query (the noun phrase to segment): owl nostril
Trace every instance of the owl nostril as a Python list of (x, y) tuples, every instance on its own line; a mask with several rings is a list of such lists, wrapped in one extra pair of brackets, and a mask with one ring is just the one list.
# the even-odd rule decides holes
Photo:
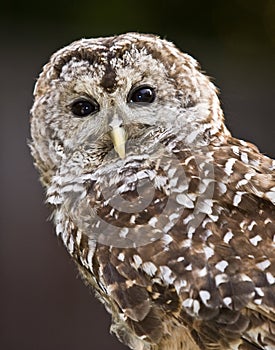
[(119, 117), (118, 114), (115, 113), (108, 116), (108, 123), (109, 131), (111, 131), (115, 129), (116, 128), (122, 127), (124, 126), (124, 122), (123, 122), (122, 118)]

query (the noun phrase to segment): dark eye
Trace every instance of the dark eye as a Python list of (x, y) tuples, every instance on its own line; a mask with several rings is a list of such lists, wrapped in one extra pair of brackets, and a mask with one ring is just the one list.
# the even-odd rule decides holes
[(99, 106), (96, 101), (90, 101), (85, 99), (81, 99), (74, 102), (71, 106), (71, 110), (74, 115), (80, 117), (84, 117), (94, 113), (98, 111), (99, 110)]
[(135, 89), (131, 90), (128, 96), (127, 101), (131, 103), (152, 103), (155, 99), (156, 95), (155, 93), (155, 89), (149, 86), (145, 85), (134, 88)]

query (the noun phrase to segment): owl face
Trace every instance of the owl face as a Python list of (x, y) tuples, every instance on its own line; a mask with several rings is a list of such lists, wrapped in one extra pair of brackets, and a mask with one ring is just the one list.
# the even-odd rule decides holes
[[(189, 56), (176, 49), (173, 44), (150, 35), (129, 34), (110, 38), (80, 40), (54, 54), (42, 73), (37, 83), (35, 91), (35, 101), (32, 111), (32, 130), (33, 140), (40, 139), (40, 146), (34, 151), (44, 164), (48, 163), (48, 168), (56, 168), (60, 162), (58, 155), (62, 151), (62, 159), (67, 159), (76, 152), (87, 152), (91, 157), (91, 163), (98, 164), (104, 162), (105, 156), (110, 150), (115, 149), (117, 157), (124, 158), (136, 150), (130, 146), (159, 141), (166, 135), (175, 135), (188, 145), (194, 145), (208, 142), (206, 135), (213, 135), (223, 127), (222, 115), (214, 86), (205, 75), (201, 74), (196, 61)], [(41, 148), (41, 137), (44, 141)]]

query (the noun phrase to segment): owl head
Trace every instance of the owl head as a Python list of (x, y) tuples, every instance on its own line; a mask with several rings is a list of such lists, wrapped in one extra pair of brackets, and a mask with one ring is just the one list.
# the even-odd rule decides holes
[(209, 143), (213, 139), (226, 132), (223, 122), (223, 117), (215, 87), (206, 75), (201, 72), (198, 63), (190, 56), (181, 52), (171, 43), (152, 35), (129, 33), (113, 37), (79, 40), (56, 52), (45, 66), (36, 84), (34, 93), (35, 101), (32, 109), (31, 130), (32, 139), (31, 148), (37, 166), (41, 173), (44, 184), (48, 184), (61, 162), (80, 157), (85, 153), (85, 159), (89, 158), (89, 166), (97, 166), (109, 160), (105, 155), (114, 150), (112, 158), (122, 159), (136, 150), (131, 145), (145, 145), (156, 144), (166, 137), (173, 135), (186, 145), (198, 146)]

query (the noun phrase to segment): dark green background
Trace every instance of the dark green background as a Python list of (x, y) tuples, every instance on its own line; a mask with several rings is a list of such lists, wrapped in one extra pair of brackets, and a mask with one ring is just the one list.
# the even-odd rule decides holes
[(33, 168), (26, 143), (29, 133), (28, 119), (32, 100), (32, 91), (35, 80), (43, 65), (55, 50), (76, 39), (83, 37), (112, 35), (128, 31), (155, 33), (174, 42), (184, 51), (196, 57), (221, 91), (221, 97), (228, 125), (234, 135), (255, 142), (265, 154), (275, 157), (275, 0), (267, 0), (157, 1), (50, 1), (41, 2), (36, 1), (13, 1), (2, 3), (0, 10), (0, 76), (1, 80), (0, 109), (0, 123), (1, 129), (0, 146), (1, 164), (0, 173), (1, 195), (0, 271), (1, 275), (0, 298), (0, 348), (7, 350), (29, 350), (124, 349), (115, 338), (108, 335), (109, 318), (102, 307), (87, 290), (77, 276), (76, 269), (55, 237), (52, 225), (46, 221), (49, 214), (43, 203), (44, 199), (37, 174)]

